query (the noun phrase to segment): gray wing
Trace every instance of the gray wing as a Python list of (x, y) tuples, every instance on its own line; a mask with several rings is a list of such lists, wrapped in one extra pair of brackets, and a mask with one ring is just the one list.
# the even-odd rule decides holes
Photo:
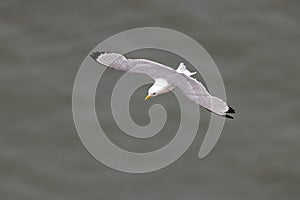
[(145, 59), (128, 59), (122, 55), (121, 54), (113, 53), (97, 52), (93, 52), (90, 56), (97, 62), (110, 68), (118, 70), (125, 71), (130, 73), (134, 73), (145, 74), (154, 79), (160, 78), (164, 78), (167, 75), (175, 74), (176, 72), (175, 70), (171, 68), (156, 62)]
[(193, 78), (180, 73), (173, 69), (164, 65), (145, 59), (126, 59), (123, 55), (115, 53), (93, 52), (90, 56), (97, 62), (111, 68), (128, 72), (133, 73), (145, 74), (154, 79), (162, 78), (167, 80), (170, 85), (179, 89), (183, 92), (184, 95), (197, 104), (202, 106), (207, 109), (219, 115), (228, 117), (229, 118), (233, 118), (230, 116), (226, 113), (234, 113), (234, 110), (228, 106), (226, 102), (219, 98), (214, 96), (210, 95), (203, 85), (200, 82)]
[(223, 100), (217, 97), (210, 95), (208, 91), (206, 89), (202, 84), (202, 83), (191, 77), (186, 76), (182, 74), (179, 74), (182, 76), (177, 76), (176, 79), (168, 79), (169, 84), (180, 89), (186, 97), (193, 101), (197, 104), (219, 115), (224, 116), (228, 118), (234, 118), (231, 116), (227, 114), (229, 113), (235, 113), (234, 109), (227, 105), (227, 103)]

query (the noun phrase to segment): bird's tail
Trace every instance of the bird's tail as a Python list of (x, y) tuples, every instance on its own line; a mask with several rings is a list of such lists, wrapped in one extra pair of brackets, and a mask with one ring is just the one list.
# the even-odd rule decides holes
[(184, 74), (189, 77), (197, 73), (198, 72), (190, 72), (186, 67), (184, 63), (180, 63), (176, 71), (179, 73), (180, 73)]

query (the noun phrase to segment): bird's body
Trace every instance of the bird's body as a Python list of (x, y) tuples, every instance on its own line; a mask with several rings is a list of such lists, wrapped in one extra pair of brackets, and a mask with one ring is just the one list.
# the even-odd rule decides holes
[(183, 93), (186, 96), (197, 104), (202, 106), (207, 109), (219, 115), (224, 116), (228, 118), (234, 118), (227, 113), (236, 113), (226, 102), (219, 98), (211, 95), (208, 92), (202, 84), (191, 76), (197, 72), (190, 72), (182, 62), (176, 70), (156, 62), (150, 60), (144, 59), (126, 59), (123, 55), (115, 53), (94, 52), (90, 55), (95, 61), (108, 67), (111, 68), (128, 72), (132, 73), (136, 73), (145, 74), (151, 77), (156, 82), (148, 89), (148, 94), (145, 100), (150, 98), (156, 96), (167, 93), (171, 91), (175, 88), (179, 88)]
[(168, 83), (166, 79), (160, 78), (156, 79), (155, 78), (155, 82), (151, 87), (150, 89), (149, 87), (149, 94), (157, 93), (157, 95), (159, 95), (167, 93), (173, 90), (175, 88), (173, 87)]

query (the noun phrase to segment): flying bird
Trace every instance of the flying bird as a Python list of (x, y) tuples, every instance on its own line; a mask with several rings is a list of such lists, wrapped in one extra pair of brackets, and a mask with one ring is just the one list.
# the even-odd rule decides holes
[(235, 113), (235, 111), (232, 107), (228, 106), (225, 101), (217, 97), (210, 95), (206, 89), (201, 83), (191, 76), (197, 73), (195, 72), (190, 72), (184, 64), (185, 63), (181, 63), (176, 70), (164, 65), (150, 60), (144, 59), (128, 59), (124, 56), (118, 53), (114, 53), (100, 52), (96, 51), (91, 53), (90, 56), (98, 63), (110, 68), (127, 72), (132, 73), (147, 74), (150, 78), (154, 79), (155, 83), (148, 89), (148, 94), (145, 99), (146, 100), (153, 97), (170, 92), (175, 88), (177, 88), (181, 90), (185, 96), (197, 104), (218, 115), (233, 119), (230, 113)]

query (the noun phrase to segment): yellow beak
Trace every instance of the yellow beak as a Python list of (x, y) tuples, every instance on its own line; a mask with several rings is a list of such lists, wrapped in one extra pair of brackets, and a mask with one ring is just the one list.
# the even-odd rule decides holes
[(145, 101), (150, 98), (152, 97), (148, 95), (145, 97)]

